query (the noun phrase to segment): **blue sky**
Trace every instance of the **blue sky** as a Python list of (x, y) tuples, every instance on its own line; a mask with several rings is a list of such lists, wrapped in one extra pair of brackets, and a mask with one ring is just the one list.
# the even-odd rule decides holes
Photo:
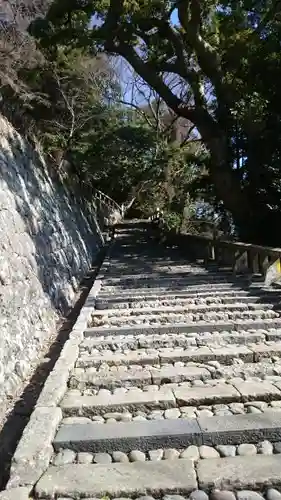
[[(121, 84), (124, 93), (123, 97), (125, 101), (131, 102), (132, 96), (132, 82), (134, 78), (134, 74), (129, 64), (125, 60), (120, 61), (121, 57), (116, 60), (120, 62), (119, 67), (119, 72), (121, 79)], [(171, 19), (172, 24), (178, 24), (179, 20), (178, 21), (177, 9), (175, 9), (172, 14)], [(136, 103), (141, 104), (141, 98), (140, 94), (136, 93), (135, 99)], [(90, 27), (91, 27), (98, 22), (96, 17), (93, 16), (90, 23)], [(144, 104), (147, 100), (142, 99)], [(145, 84), (142, 85), (145, 87)]]
[[(121, 66), (123, 66), (123, 71), (122, 69), (121, 75), (123, 82), (123, 87), (125, 91), (124, 94), (124, 99), (129, 102), (131, 101), (132, 95), (132, 86), (130, 83), (133, 79), (133, 73), (130, 66), (126, 63), (125, 63)], [(177, 9), (175, 9), (172, 14), (171, 19), (172, 24), (178, 24), (179, 22), (178, 18)], [(145, 105), (145, 99), (141, 99), (141, 95), (136, 95), (136, 100), (140, 105), (142, 100)]]
[(178, 16), (177, 10), (178, 9), (174, 10), (172, 16), (171, 15), (171, 20), (173, 24), (178, 24), (179, 21)]

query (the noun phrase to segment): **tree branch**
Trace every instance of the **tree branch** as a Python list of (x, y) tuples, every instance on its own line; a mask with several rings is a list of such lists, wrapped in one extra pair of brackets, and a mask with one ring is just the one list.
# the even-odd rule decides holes
[(120, 43), (117, 49), (119, 54), (123, 56), (131, 65), (134, 69), (161, 97), (166, 103), (168, 107), (172, 109), (175, 113), (189, 120), (197, 126), (203, 136), (210, 135), (210, 128), (216, 136), (218, 131), (219, 131), (217, 122), (213, 118), (206, 109), (190, 106), (177, 97), (170, 89), (163, 80), (157, 73), (151, 71), (151, 66), (144, 62), (134, 49), (134, 48), (127, 44), (120, 42)]
[(178, 12), (180, 23), (184, 31), (184, 38), (192, 45), (197, 57), (199, 65), (206, 76), (211, 82), (215, 88), (218, 99), (221, 100), (229, 105), (233, 105), (233, 96), (229, 86), (224, 84), (220, 58), (216, 51), (203, 37), (201, 32), (202, 24), (202, 9), (199, 0), (178, 0)]
[(132, 108), (136, 109), (139, 114), (143, 117), (151, 128), (155, 128), (154, 127), (152, 123), (149, 119), (147, 115), (144, 111), (139, 108), (139, 106), (131, 102), (127, 102), (127, 101), (120, 99), (122, 100), (115, 101), (121, 104), (127, 105), (132, 107)]

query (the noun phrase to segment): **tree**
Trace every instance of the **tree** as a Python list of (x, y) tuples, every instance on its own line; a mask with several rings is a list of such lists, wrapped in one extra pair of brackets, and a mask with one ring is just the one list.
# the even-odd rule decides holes
[(4, 0), (1, 4), (0, 23), (0, 90), (8, 86), (16, 93), (22, 94), (23, 98), (28, 98), (28, 91), (19, 77), (18, 72), (23, 68), (30, 68), (35, 66), (42, 60), (42, 56), (36, 48), (34, 40), (29, 35), (27, 30), (30, 22), (40, 16), (44, 16), (52, 0)]
[[(155, 90), (173, 112), (194, 124), (210, 154), (209, 173), (217, 198), (223, 201), (225, 209), (231, 212), (242, 237), (248, 240), (263, 241), (268, 239), (268, 226), (274, 219), (281, 220), (279, 211), (271, 211), (260, 194), (253, 198), (238, 169), (234, 168), (235, 154), (233, 137), (236, 121), (236, 110), (245, 86), (249, 89), (246, 75), (236, 69), (240, 64), (245, 67), (250, 65), (251, 47), (267, 56), (269, 50), (263, 41), (272, 35), (273, 25), (280, 24), (278, 15), (280, 8), (278, 2), (241, 1), (195, 0), (130, 0), (59, 0), (52, 5), (45, 21), (34, 26), (33, 32), (41, 37), (47, 45), (63, 42), (77, 45), (94, 44), (98, 48), (123, 57), (151, 88)], [(170, 83), (176, 77), (186, 90), (185, 94), (174, 90)], [(249, 135), (241, 119), (238, 134), (243, 137)], [(95, 18), (93, 28), (89, 30), (89, 20)]]
[(60, 169), (66, 159), (70, 160), (73, 148), (77, 148), (81, 142), (85, 142), (86, 137), (96, 125), (106, 106), (106, 101), (116, 90), (114, 75), (109, 62), (105, 56), (93, 57), (79, 50), (65, 51), (62, 47), (55, 60), (48, 61), (41, 67), (26, 74), (26, 80), (33, 89), (46, 95), (48, 104), (36, 105), (31, 114), (43, 132), (43, 142), (49, 154), (55, 154)]

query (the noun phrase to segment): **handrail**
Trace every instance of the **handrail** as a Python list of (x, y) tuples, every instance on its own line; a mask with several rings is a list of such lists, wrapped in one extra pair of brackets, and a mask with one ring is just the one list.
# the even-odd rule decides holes
[(211, 242), (217, 246), (232, 246), (233, 248), (242, 249), (248, 250), (249, 248), (254, 250), (258, 252), (266, 252), (270, 255), (274, 256), (277, 254), (281, 254), (281, 248), (276, 247), (270, 247), (264, 246), (248, 243), (237, 241), (232, 241), (221, 238), (215, 238), (217, 237), (211, 238), (210, 236), (193, 234), (191, 233), (187, 233), (182, 236), (192, 236), (192, 237), (204, 240)]
[(103, 201), (103, 198), (107, 200), (122, 214), (122, 207), (114, 200), (106, 194), (99, 190), (95, 188), (94, 187), (94, 191), (100, 195), (101, 195), (100, 201)]
[(102, 225), (107, 228), (111, 227), (112, 228), (124, 218), (124, 211), (122, 207), (120, 207), (118, 203), (106, 194), (99, 190), (94, 187), (94, 197), (96, 202), (96, 206), (97, 210), (101, 212)]
[(236, 241), (231, 241), (218, 237), (214, 234), (213, 237), (188, 233), (184, 234), (180, 234), (170, 230), (165, 236), (168, 241), (179, 246), (185, 246), (196, 258), (203, 259), (205, 263), (212, 261), (222, 266), (228, 266), (232, 268), (234, 272), (241, 273), (245, 273), (260, 274), (265, 277), (265, 285), (269, 285), (281, 278), (281, 248), (276, 248)]

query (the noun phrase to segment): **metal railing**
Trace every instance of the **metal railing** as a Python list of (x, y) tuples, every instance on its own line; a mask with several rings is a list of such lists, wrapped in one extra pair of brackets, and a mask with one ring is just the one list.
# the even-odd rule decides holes
[(120, 212), (121, 215), (123, 213), (123, 209), (117, 202), (107, 195), (101, 191), (95, 188), (94, 187), (95, 199), (95, 200), (99, 201), (103, 204), (106, 205), (111, 208)]

